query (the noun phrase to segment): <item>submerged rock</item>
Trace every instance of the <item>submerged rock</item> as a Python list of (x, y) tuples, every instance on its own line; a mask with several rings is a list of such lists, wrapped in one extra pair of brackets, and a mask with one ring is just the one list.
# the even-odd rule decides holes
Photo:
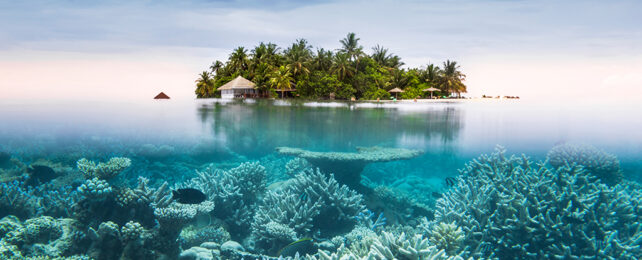
[(226, 242), (221, 245), (221, 251), (226, 251), (230, 250), (234, 251), (238, 251), (242, 252), (246, 250), (244, 248), (242, 245), (235, 241), (234, 241), (231, 240)]

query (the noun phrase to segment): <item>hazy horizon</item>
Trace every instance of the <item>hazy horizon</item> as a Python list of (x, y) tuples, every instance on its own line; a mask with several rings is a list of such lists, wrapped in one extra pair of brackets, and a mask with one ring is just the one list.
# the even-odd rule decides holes
[(0, 2), (0, 100), (34, 99), (73, 100), (81, 99), (136, 100), (150, 98), (162, 90), (175, 99), (193, 99), (196, 76), (215, 60), (227, 60), (227, 56), (237, 46), (253, 47), (260, 42), (273, 42), (284, 48), (300, 37), (307, 39), (314, 48), (336, 49), (340, 47), (339, 41), (349, 32), (355, 32), (367, 54), (374, 45), (380, 44), (401, 57), (406, 67), (421, 67), (431, 62), (439, 65), (447, 59), (458, 61), (465, 75), (470, 97), (485, 95), (516, 95), (526, 99), (567, 100), (575, 101), (594, 100), (642, 101), (642, 25), (636, 15), (642, 3), (631, 1), (600, 2), (596, 1), (490, 1), (316, 1), (301, 3), (290, 1), (185, 1), (180, 3), (141, 1), (111, 1), (96, 3), (32, 1), (22, 2)]

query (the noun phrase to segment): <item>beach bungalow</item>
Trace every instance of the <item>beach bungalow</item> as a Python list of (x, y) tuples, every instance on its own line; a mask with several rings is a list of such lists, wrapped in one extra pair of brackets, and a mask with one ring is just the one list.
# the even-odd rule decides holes
[(220, 87), (217, 90), (221, 91), (221, 97), (225, 99), (237, 98), (242, 97), (255, 97), (258, 93), (256, 89), (255, 90), (256, 84), (246, 79), (241, 76), (239, 76), (234, 79)]
[(170, 97), (163, 92), (160, 92), (159, 94), (154, 97), (154, 99), (170, 99)]

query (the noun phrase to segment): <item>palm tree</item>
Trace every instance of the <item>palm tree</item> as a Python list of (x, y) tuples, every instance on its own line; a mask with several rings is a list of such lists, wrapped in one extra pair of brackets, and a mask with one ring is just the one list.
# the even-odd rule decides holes
[(199, 78), (195, 81), (197, 86), (196, 91), (195, 91), (198, 98), (204, 98), (211, 97), (213, 92), (214, 92), (214, 83), (210, 72), (204, 71), (200, 74), (199, 73)]
[(372, 59), (376, 61), (379, 65), (393, 69), (397, 69), (403, 65), (404, 63), (402, 62), (400, 57), (391, 53), (388, 53), (389, 50), (379, 45), (376, 45), (376, 46), (371, 49), (373, 49), (373, 53), (371, 56)]
[(262, 63), (267, 63), (271, 65), (276, 65), (279, 59), (278, 54), (279, 49), (280, 49), (277, 45), (273, 43), (268, 43), (266, 44), (262, 42), (251, 51), (251, 58), (254, 65)]
[(290, 72), (291, 68), (288, 66), (281, 66), (273, 72), (270, 77), (269, 81), (271, 86), (277, 90), (281, 90), (281, 98), (285, 97), (284, 96), (284, 90), (286, 89), (290, 89), (291, 87), (292, 76)]
[(459, 70), (460, 66), (454, 61), (447, 60), (447, 61), (443, 63), (443, 70), (440, 77), (439, 81), (439, 85), (441, 89), (450, 93), (457, 93), (459, 96), (463, 91), (464, 93), (467, 91), (465, 86), (462, 81), (464, 81), (466, 76)]
[(312, 57), (311, 45), (308, 45), (307, 40), (303, 39), (299, 39), (294, 42), (291, 47), (287, 49), (284, 53), (287, 62), (292, 70), (292, 75), (295, 77), (299, 75), (308, 75), (309, 73), (308, 65)]
[(401, 70), (394, 70), (392, 73), (392, 77), (390, 82), (392, 86), (397, 87), (401, 89), (403, 89), (408, 85), (409, 81), (408, 77), (405, 75), (405, 71), (403, 69)]
[(218, 75), (220, 71), (224, 66), (224, 65), (221, 61), (217, 60), (215, 62), (214, 61), (210, 67), (210, 70), (216, 75)]
[(440, 76), (442, 72), (438, 65), (437, 67), (436, 65), (435, 65), (431, 63), (427, 65), (424, 76), (425, 81), (427, 81), (429, 83), (436, 83)]
[(355, 73), (357, 72), (358, 68), (359, 59), (362, 54), (363, 56), (363, 47), (359, 46), (358, 42), (361, 38), (356, 38), (356, 34), (351, 32), (347, 34), (346, 38), (340, 40), (341, 45), (342, 43), (342, 48), (339, 50), (347, 54), (350, 60), (351, 61), (356, 62), (355, 65)]
[(348, 33), (345, 39), (340, 40), (341, 45), (342, 43), (342, 48), (339, 50), (349, 55), (350, 61), (355, 61), (357, 57), (358, 57), (363, 54), (363, 47), (359, 46), (358, 42), (361, 38), (356, 38), (356, 34), (354, 33)]
[(384, 66), (389, 58), (390, 58), (390, 54), (388, 54), (388, 49), (385, 48), (379, 45), (376, 45), (376, 46), (372, 48), (373, 52), (373, 54), (371, 56), (373, 60), (374, 60), (381, 65)]
[(332, 51), (327, 51), (322, 48), (321, 49), (317, 49), (317, 53), (314, 56), (312, 62), (312, 66), (313, 64), (315, 70), (320, 70), (326, 72), (330, 71), (331, 68), (333, 64), (332, 61), (333, 55)]
[(248, 69), (248, 57), (246, 49), (243, 47), (237, 47), (230, 56), (229, 59), (229, 65), (231, 66), (231, 70), (235, 73), (239, 73)]
[(343, 52), (338, 52), (334, 57), (333, 68), (332, 66), (331, 70), (333, 74), (337, 74), (337, 76), (339, 80), (343, 80), (346, 76), (352, 76), (355, 70), (354, 68), (350, 66), (349, 56), (348, 54)]

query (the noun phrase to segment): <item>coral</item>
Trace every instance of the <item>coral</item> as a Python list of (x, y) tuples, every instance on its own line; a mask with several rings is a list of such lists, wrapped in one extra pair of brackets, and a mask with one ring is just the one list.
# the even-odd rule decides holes
[(108, 197), (112, 194), (112, 189), (108, 182), (94, 177), (95, 178), (86, 180), (83, 184), (78, 187), (78, 192), (83, 196), (88, 198), (97, 199), (104, 199)]
[(416, 235), (412, 237), (407, 237), (404, 232), (399, 235), (395, 235), (384, 231), (380, 236), (369, 236), (360, 240), (355, 241), (349, 246), (342, 244), (336, 252), (330, 254), (322, 250), (319, 251), (318, 256), (309, 256), (310, 259), (330, 260), (351, 259), (373, 259), (377, 260), (392, 259), (400, 259), (417, 260), (421, 259), (442, 260), (459, 260), (464, 258), (457, 256), (447, 256), (444, 250), (440, 250), (433, 246), (429, 245), (428, 240), (420, 235)]
[(318, 152), (310, 151), (298, 148), (284, 147), (277, 147), (276, 150), (281, 154), (299, 157), (305, 159), (326, 174), (334, 174), (337, 181), (354, 189), (360, 189), (361, 173), (366, 165), (373, 162), (383, 162), (399, 160), (411, 159), (419, 156), (422, 152), (418, 150), (413, 150), (401, 148), (363, 147), (357, 147), (357, 153), (333, 152)]
[(100, 259), (118, 259), (122, 253), (123, 247), (120, 237), (120, 227), (115, 223), (110, 221), (108, 222), (104, 222), (100, 224), (97, 230), (90, 227), (87, 232), (87, 236), (91, 239), (92, 243), (87, 252), (87, 253), (91, 258)]
[(129, 207), (137, 203), (138, 203), (138, 198), (139, 198), (134, 192), (132, 189), (125, 187), (126, 188), (117, 189), (115, 193), (115, 197), (116, 203), (120, 206), (124, 208)]
[(10, 214), (15, 215), (21, 218), (26, 218), (44, 215), (60, 217), (66, 217), (70, 215), (69, 210), (79, 199), (78, 194), (70, 186), (66, 186), (56, 189), (50, 184), (33, 187), (27, 185), (22, 181), (17, 180), (7, 183), (0, 183), (0, 216), (4, 216)]
[(0, 240), (0, 259), (24, 259), (24, 258), (21, 253), (17, 246), (10, 244)]
[(642, 254), (641, 244), (642, 240), (642, 193), (620, 184), (610, 188), (604, 184), (591, 182), (589, 176), (580, 166), (563, 166), (556, 169), (547, 169), (544, 163), (534, 164), (525, 157), (507, 156), (502, 148), (490, 155), (483, 155), (469, 163), (461, 172), (461, 176), (453, 188), (437, 201), (435, 217), (435, 223), (453, 223), (461, 228), (465, 235), (463, 244), (465, 252), (471, 256), (509, 259), (603, 258), (631, 259)]
[(196, 227), (191, 225), (186, 227), (181, 231), (179, 239), (182, 248), (187, 248), (195, 246), (200, 245), (206, 242), (211, 242), (222, 243), (231, 239), (230, 234), (222, 227), (218, 226), (214, 226)]
[(198, 176), (183, 184), (182, 187), (189, 187), (198, 189), (206, 193), (208, 200), (213, 201), (216, 206), (214, 213), (215, 216), (221, 219), (231, 226), (233, 233), (243, 234), (247, 233), (255, 207), (259, 197), (265, 192), (267, 174), (264, 167), (255, 162), (253, 163), (243, 163), (237, 167), (227, 171), (217, 170), (210, 167), (202, 172), (197, 171)]
[[(365, 210), (362, 196), (344, 185), (340, 185), (332, 176), (327, 177), (317, 170), (299, 174), (280, 190), (270, 191), (266, 194), (262, 203), (259, 207), (252, 223), (252, 230), (261, 242), (269, 244), (272, 249), (285, 245), (283, 239), (292, 234), (290, 230), (296, 232), (296, 237), (331, 237), (337, 234), (348, 232), (356, 225), (356, 217)], [(274, 230), (280, 231), (275, 235)], [(267, 229), (268, 225), (273, 229)]]
[(107, 180), (111, 179), (116, 176), (132, 164), (130, 158), (120, 157), (114, 157), (109, 159), (109, 161), (96, 163), (96, 162), (85, 159), (87, 158), (82, 158), (77, 161), (77, 168), (88, 178), (97, 178)]
[[(142, 177), (138, 177), (138, 186), (133, 191), (134, 197), (138, 203), (147, 204), (153, 208), (160, 208), (169, 206), (172, 201), (172, 196), (171, 192), (168, 187), (168, 183), (164, 182), (159, 188), (155, 189), (148, 187), (149, 179)], [(132, 196), (132, 194), (126, 194), (126, 196)]]
[(184, 226), (196, 217), (197, 211), (195, 208), (186, 208), (168, 207), (166, 208), (158, 208), (154, 210), (154, 214), (158, 221), (161, 226), (170, 229), (180, 230)]
[(453, 223), (447, 223), (441, 222), (432, 228), (432, 232), (430, 238), (430, 242), (438, 248), (438, 249), (443, 250), (449, 255), (456, 255), (459, 253), (461, 245), (465, 237), (462, 230)]
[[(76, 242), (75, 235), (77, 231), (77, 225), (75, 220), (71, 219), (56, 219), (46, 216), (42, 216), (37, 218), (27, 219), (24, 223), (20, 223), (14, 218), (8, 217), (13, 225), (12, 230), (5, 234), (3, 241), (16, 246), (22, 256), (41, 256), (56, 257), (70, 255), (75, 250)], [(1, 222), (6, 222), (7, 217)]]
[(305, 159), (297, 157), (296, 158), (289, 160), (285, 166), (286, 170), (286, 174), (292, 177), (293, 177), (297, 174), (305, 171), (310, 170), (313, 168), (311, 164)]
[(157, 146), (153, 144), (144, 144), (139, 147), (137, 153), (140, 157), (141, 156), (152, 159), (162, 159), (174, 155), (176, 149), (173, 146), (165, 144), (159, 145)]
[(616, 156), (610, 154), (598, 149), (593, 146), (584, 144), (563, 144), (553, 147), (548, 153), (547, 158), (550, 165), (556, 168), (574, 164), (580, 165), (589, 173), (598, 178), (603, 182), (612, 185), (619, 183), (622, 179), (622, 173), (620, 168), (619, 161)]
[(38, 202), (38, 197), (34, 196), (27, 189), (23, 188), (23, 183), (17, 180), (6, 183), (0, 183), (0, 216), (4, 216), (10, 214), (17, 215), (20, 217), (30, 217), (36, 215), (36, 213)]
[(379, 214), (376, 219), (374, 218), (375, 214), (375, 213), (369, 210), (365, 211), (367, 212), (361, 212), (355, 217), (357, 220), (359, 225), (363, 226), (371, 230), (374, 230), (383, 227), (386, 223), (386, 218), (385, 218), (383, 213)]
[(126, 241), (131, 241), (139, 239), (141, 236), (145, 231), (145, 230), (140, 223), (132, 221), (128, 221), (125, 225), (122, 226), (120, 231), (120, 235), (123, 241), (128, 242)]
[(428, 206), (417, 201), (414, 197), (410, 197), (407, 193), (385, 186), (379, 186), (374, 189), (372, 193), (367, 194), (366, 199), (366, 204), (369, 209), (382, 213), (390, 224), (410, 224), (415, 225), (416, 220), (425, 217), (433, 218), (433, 210)]

